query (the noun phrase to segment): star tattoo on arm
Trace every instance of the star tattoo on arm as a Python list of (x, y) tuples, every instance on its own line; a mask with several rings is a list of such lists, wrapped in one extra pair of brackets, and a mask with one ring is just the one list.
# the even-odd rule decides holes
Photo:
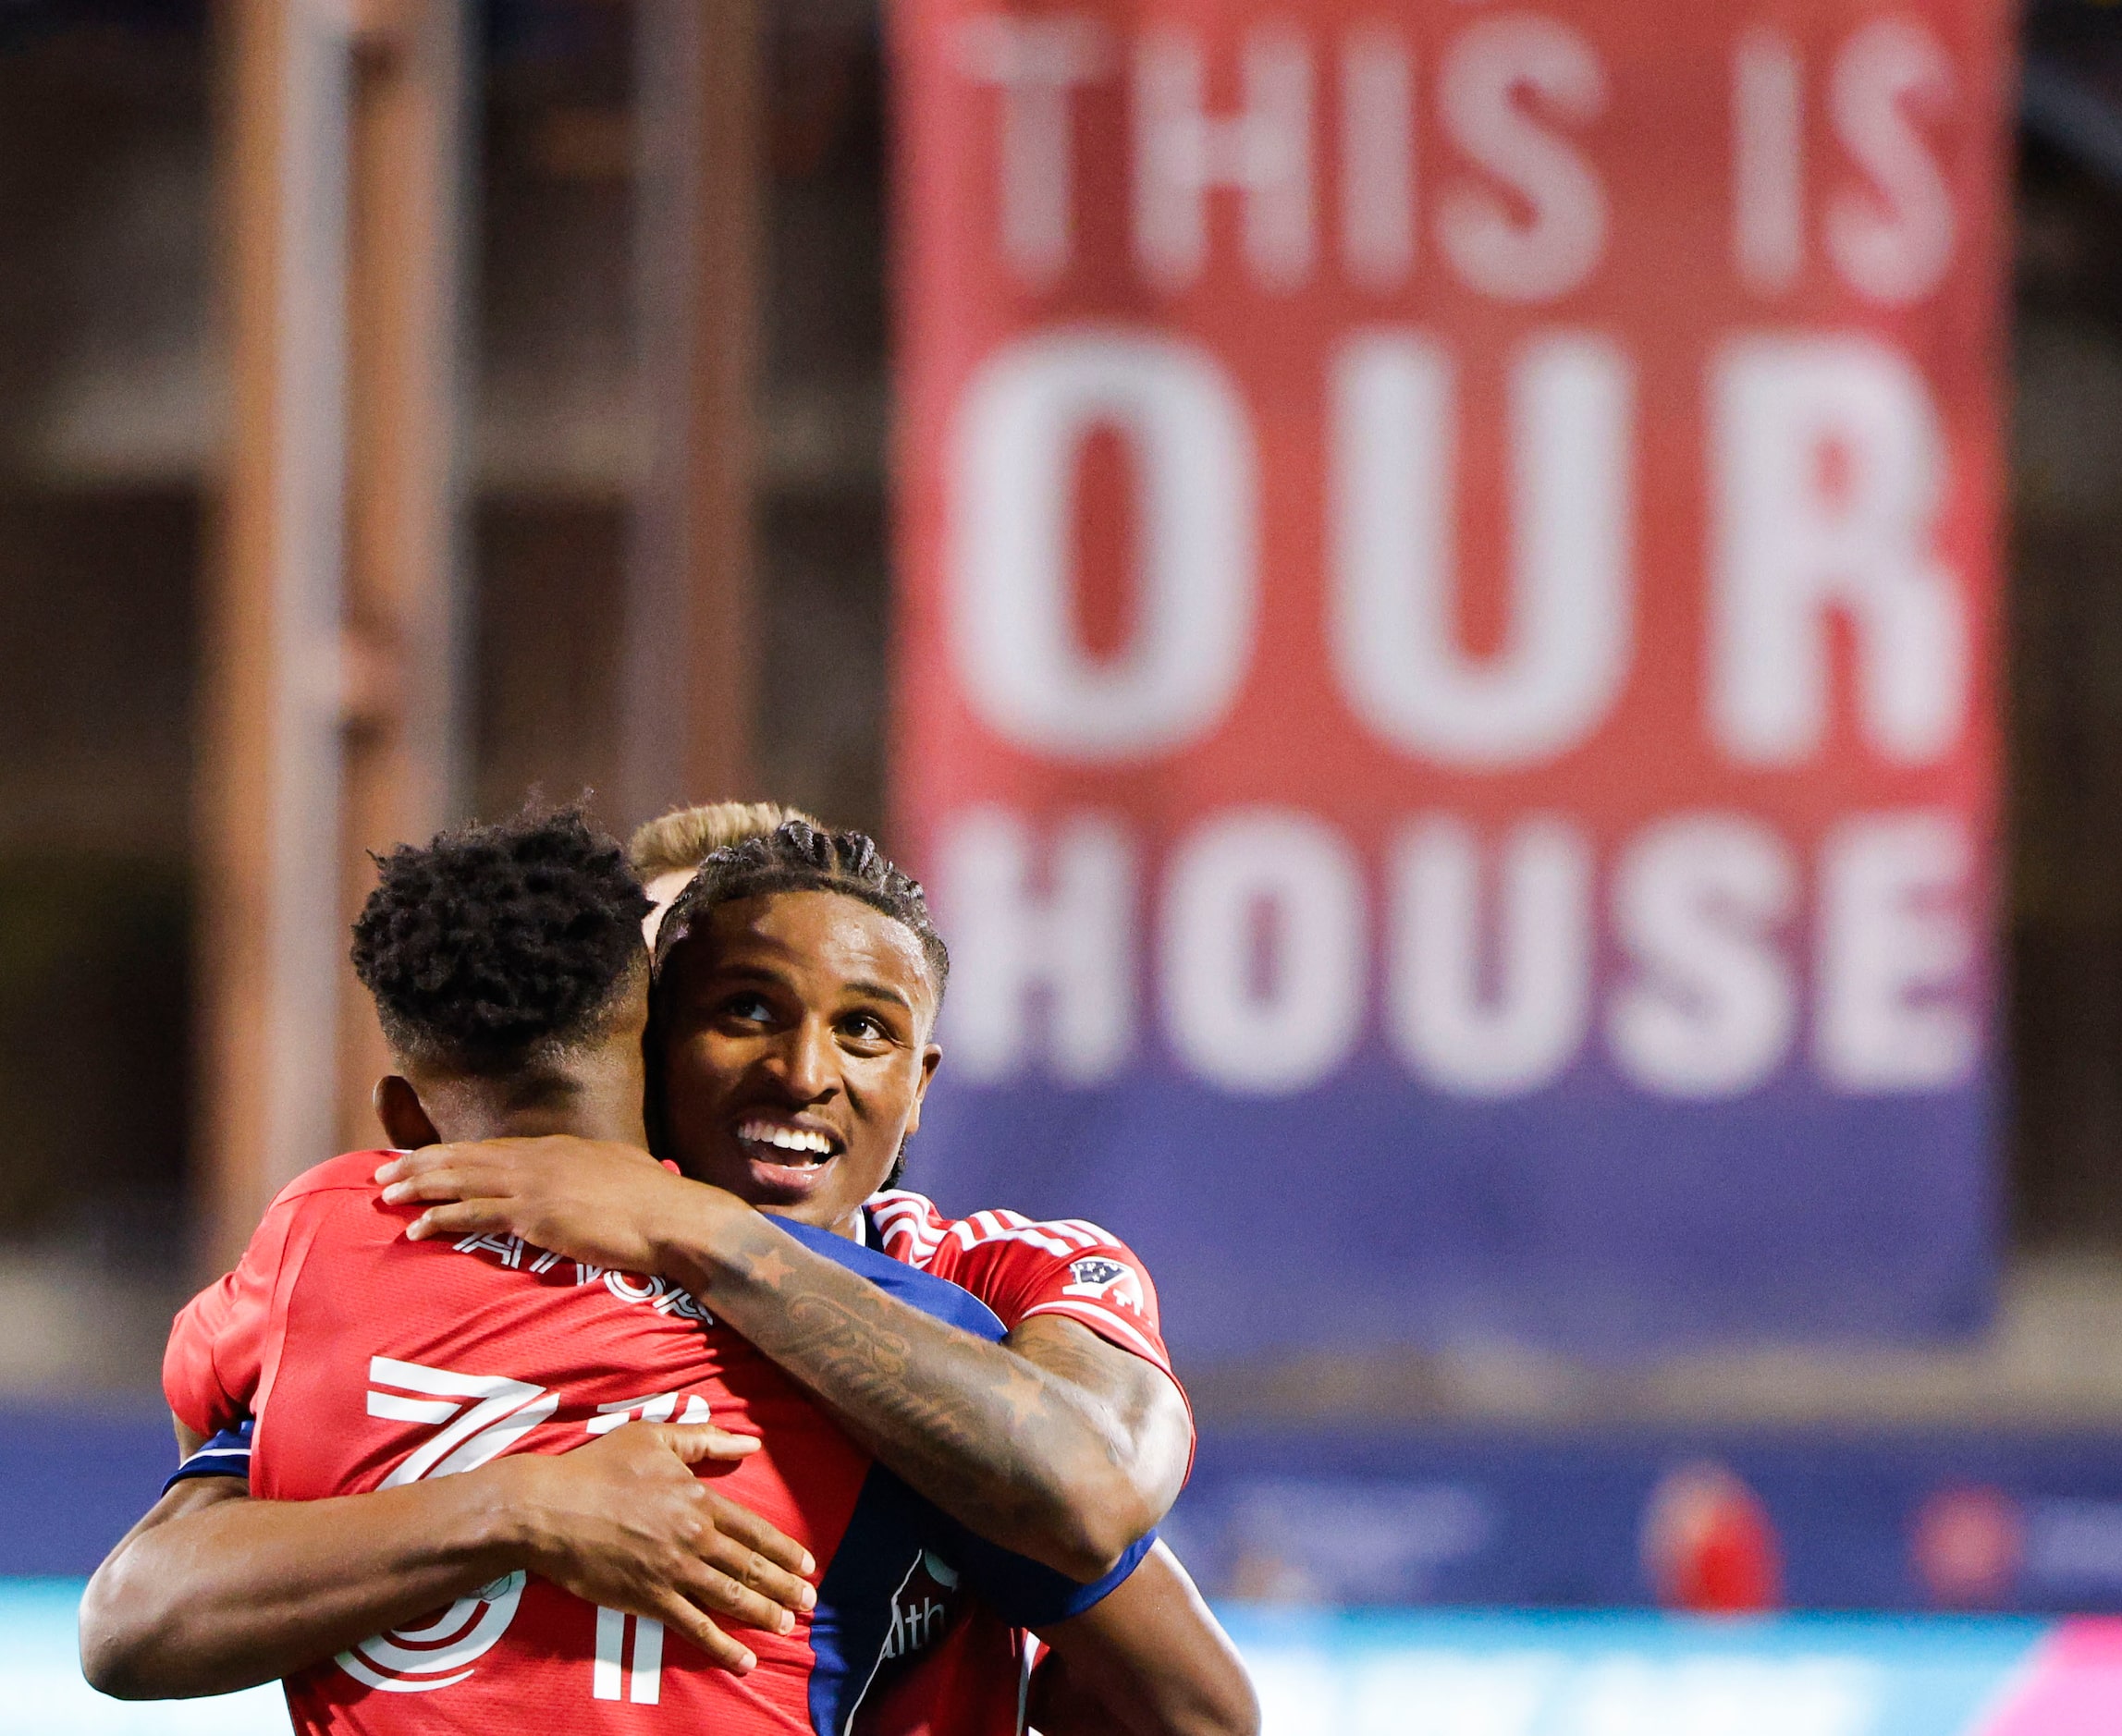
[(1043, 1409), (1044, 1391), (1041, 1382), (1029, 1369), (1012, 1368), (1008, 1371), (997, 1392), (998, 1399), (1008, 1407), (1014, 1421), (1021, 1425)]
[(795, 1267), (777, 1246), (750, 1257), (746, 1275), (751, 1282), (779, 1291), (795, 1273)]

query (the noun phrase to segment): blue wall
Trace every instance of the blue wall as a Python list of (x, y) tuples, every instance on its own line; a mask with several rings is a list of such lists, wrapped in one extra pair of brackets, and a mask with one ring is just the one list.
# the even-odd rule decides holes
[[(1644, 1510), (1660, 1479), (1675, 1467), (1708, 1459), (1731, 1469), (1759, 1495), (1778, 1534), (1790, 1602), (1804, 1608), (1922, 1609), (1932, 1603), (1911, 1558), (1911, 1537), (1925, 1505), (1954, 1490), (1988, 1490), (2018, 1520), (2018, 1553), (1994, 1608), (2031, 1611), (2122, 1610), (2122, 1437), (2103, 1435), (1699, 1433), (1329, 1430), (1210, 1431), (1167, 1533), (1213, 1595), (1281, 1591), (1331, 1603), (1613, 1607), (1644, 1603), (1650, 1594), (1637, 1555)], [(176, 1459), (168, 1421), (157, 1401), (125, 1405), (0, 1409), (0, 1576), (86, 1575), (153, 1499)]]
[(157, 1398), (130, 1403), (69, 1407), (0, 1407), (0, 1576), (85, 1575), (156, 1498), (164, 1480), (176, 1466), (177, 1450), (168, 1414)]

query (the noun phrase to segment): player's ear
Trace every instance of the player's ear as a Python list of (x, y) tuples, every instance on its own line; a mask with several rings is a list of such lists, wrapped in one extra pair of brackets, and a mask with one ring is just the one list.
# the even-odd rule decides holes
[(941, 1046), (930, 1042), (925, 1047), (921, 1061), (921, 1074), (917, 1083), (914, 1104), (904, 1131), (904, 1136), (909, 1137), (919, 1129), (921, 1111), (926, 1091), (933, 1079), (942, 1055)]
[(379, 1079), (372, 1094), (372, 1106), (391, 1147), (401, 1150), (412, 1150), (441, 1142), (411, 1082), (401, 1075), (390, 1074)]

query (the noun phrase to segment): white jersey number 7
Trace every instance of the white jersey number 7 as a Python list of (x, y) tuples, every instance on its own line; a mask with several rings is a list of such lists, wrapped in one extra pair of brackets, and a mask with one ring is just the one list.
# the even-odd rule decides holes
[(472, 1470), (507, 1451), (557, 1410), (559, 1395), (546, 1388), (502, 1376), (465, 1375), (375, 1355), (370, 1361), (367, 1414), (382, 1419), (440, 1425), (436, 1434), (409, 1455), (379, 1485), (385, 1489), (423, 1479)]

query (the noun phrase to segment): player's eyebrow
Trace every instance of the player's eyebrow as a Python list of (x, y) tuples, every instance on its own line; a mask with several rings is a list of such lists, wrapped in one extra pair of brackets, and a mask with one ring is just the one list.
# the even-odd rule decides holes
[(786, 989), (791, 984), (787, 974), (762, 964), (744, 962), (719, 965), (694, 979), (681, 991), (687, 1000), (721, 994), (735, 984), (756, 983)]
[[(784, 988), (791, 986), (790, 975), (769, 964), (753, 960), (718, 965), (700, 984), (699, 993), (707, 994), (718, 993), (734, 983), (755, 982)], [(886, 1003), (914, 1016), (917, 1011), (907, 994), (898, 987), (868, 979), (857, 979), (843, 984), (846, 992), (855, 996)]]
[(886, 1001), (898, 1006), (911, 1014), (914, 1010), (911, 999), (902, 991), (894, 987), (867, 981), (855, 981), (845, 984), (848, 991), (855, 995)]

